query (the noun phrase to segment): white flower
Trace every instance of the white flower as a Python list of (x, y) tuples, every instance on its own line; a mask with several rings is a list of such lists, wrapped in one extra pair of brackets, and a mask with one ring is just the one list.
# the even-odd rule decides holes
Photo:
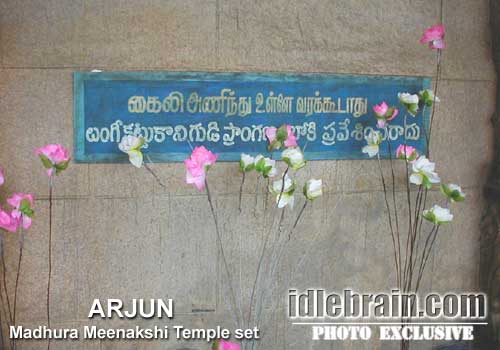
[(292, 147), (285, 149), (282, 153), (282, 158), (292, 169), (297, 170), (305, 166), (306, 164), (303, 153), (300, 149), (299, 147)]
[(139, 169), (143, 163), (143, 155), (140, 149), (144, 146), (145, 142), (144, 138), (131, 135), (126, 135), (128, 136), (124, 136), (118, 146), (121, 151), (128, 154), (130, 163)]
[(307, 199), (311, 200), (315, 199), (323, 194), (322, 189), (322, 180), (320, 180), (312, 179), (308, 180), (304, 186), (303, 192)]
[(427, 188), (431, 188), (432, 183), (439, 183), (440, 179), (438, 175), (435, 171), (435, 163), (430, 162), (425, 156), (420, 156), (412, 165), (412, 173), (410, 176), (410, 182), (417, 185), (422, 185)]
[(465, 194), (462, 190), (461, 187), (455, 184), (447, 184), (449, 185), (442, 184), (441, 187), (441, 192), (452, 202), (461, 202), (465, 200)]
[(440, 101), (440, 99), (436, 96), (434, 95), (434, 91), (430, 89), (424, 89), (419, 92), (419, 97), (425, 105), (431, 107), (434, 102), (439, 103)]
[(270, 191), (276, 196), (276, 200), (278, 208), (282, 208), (288, 205), (293, 209), (294, 200), (295, 182), (287, 175), (285, 175), (285, 180), (283, 186), (283, 180), (282, 178), (273, 182), (272, 186), (270, 187)]
[(255, 167), (255, 158), (247, 154), (243, 153), (241, 155), (240, 164), (240, 168), (243, 172), (247, 172), (253, 170)]
[(274, 177), (277, 173), (276, 165), (276, 161), (272, 159), (266, 157), (266, 158), (261, 155), (259, 155), (255, 157), (254, 163), (256, 171), (262, 173), (263, 176), (267, 178), (268, 177)]
[(379, 152), (379, 146), (382, 140), (382, 136), (380, 132), (371, 130), (369, 134), (365, 137), (366, 142), (367, 140), (367, 145), (362, 148), (362, 153), (366, 153), (370, 156), (368, 157), (373, 157), (377, 155)]
[(453, 218), (453, 216), (448, 208), (443, 208), (438, 205), (434, 205), (431, 209), (423, 211), (423, 217), (427, 220), (435, 224), (435, 225), (439, 225), (445, 223), (451, 222)]
[(411, 115), (414, 116), (418, 113), (419, 96), (415, 94), (405, 93), (398, 93), (398, 97), (399, 101), (403, 104)]
[(398, 97), (401, 102), (407, 104), (418, 104), (419, 100), (419, 99), (418, 95), (414, 94), (406, 93), (398, 93)]

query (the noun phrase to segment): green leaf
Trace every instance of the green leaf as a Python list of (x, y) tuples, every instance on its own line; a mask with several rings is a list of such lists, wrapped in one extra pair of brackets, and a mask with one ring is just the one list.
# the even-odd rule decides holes
[(247, 167), (242, 167), (242, 169), (244, 172), (248, 172), (252, 171), (255, 167), (255, 166), (253, 163), (246, 166)]
[(27, 200), (26, 198), (21, 201), (19, 209), (23, 214), (29, 216), (27, 217), (32, 217), (34, 213), (34, 212), (28, 199)]
[(272, 166), (264, 166), (263, 169), (262, 174), (263, 172), (263, 176), (267, 178), (268, 177), (270, 172), (272, 168)]
[(432, 184), (429, 180), (427, 176), (423, 176), (423, 178), (422, 185), (427, 189), (431, 189), (432, 185)]
[(23, 211), (30, 208), (30, 203), (28, 199), (24, 198), (21, 202), (19, 208), (20, 211)]
[(41, 159), (43, 166), (47, 169), (49, 169), (53, 167), (53, 165), (51, 161), (44, 155), (43, 154), (39, 154), (39, 158)]
[(415, 116), (418, 112), (418, 104), (413, 104), (411, 105), (410, 105), (408, 110), (411, 115)]
[(270, 143), (268, 147), (268, 151), (272, 152), (276, 150), (279, 150), (282, 146), (282, 142), (277, 139), (274, 140), (274, 141)]
[(426, 220), (432, 223), (436, 224), (436, 219), (433, 213), (429, 212), (428, 213), (424, 213), (423, 216)]
[(55, 167), (56, 169), (61, 171), (67, 169), (67, 168), (69, 164), (69, 160), (67, 161), (65, 161), (55, 164)]
[(283, 142), (288, 138), (288, 133), (287, 129), (285, 125), (284, 125), (277, 129), (276, 139), (282, 143)]
[(264, 158), (262, 158), (255, 164), (255, 168), (257, 172), (263, 172), (264, 170), (265, 165), (265, 161)]

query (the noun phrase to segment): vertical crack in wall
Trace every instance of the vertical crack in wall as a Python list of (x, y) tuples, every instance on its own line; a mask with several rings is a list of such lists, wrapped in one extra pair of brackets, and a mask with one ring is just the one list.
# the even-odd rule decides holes
[(496, 109), (492, 117), (492, 122), (494, 137), (494, 154), (490, 170), (490, 174), (485, 189), (485, 196), (487, 205), (481, 223), (480, 268), (480, 287), (482, 291), (488, 293), (488, 327), (479, 327), (477, 331), (477, 349), (498, 349), (500, 345), (500, 82), (498, 78), (500, 74), (500, 0), (490, 0), (490, 13), (493, 60), (496, 68), (497, 76)]

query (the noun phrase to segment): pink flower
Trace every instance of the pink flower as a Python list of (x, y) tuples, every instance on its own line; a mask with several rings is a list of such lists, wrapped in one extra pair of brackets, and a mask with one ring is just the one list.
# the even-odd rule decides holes
[(10, 232), (14, 233), (17, 231), (19, 222), (15, 217), (13, 217), (12, 213), (7, 212), (0, 209), (0, 228), (2, 228)]
[(267, 127), (265, 131), (266, 138), (267, 138), (269, 143), (272, 143), (276, 138), (277, 128), (275, 127)]
[(374, 105), (373, 110), (377, 119), (377, 127), (380, 128), (385, 128), (387, 122), (393, 120), (399, 114), (399, 110), (397, 108), (393, 107), (389, 107), (385, 101), (384, 101), (378, 105)]
[(14, 209), (11, 214), (11, 216), (19, 221), (24, 229), (30, 229), (32, 222), (32, 217), (34, 213), (33, 209), (34, 201), (34, 195), (30, 194), (14, 193), (11, 197), (7, 199), (7, 203), (13, 207)]
[(0, 186), (3, 185), (5, 180), (4, 173), (3, 169), (0, 166)]
[(377, 122), (377, 127), (381, 129), (385, 128), (386, 124), (386, 120), (384, 119), (378, 119)]
[(200, 191), (204, 189), (206, 176), (206, 172), (210, 166), (216, 162), (218, 156), (205, 148), (205, 146), (195, 147), (190, 157), (184, 161), (186, 168), (186, 184), (194, 184), (197, 188)]
[(385, 101), (382, 102), (382, 103), (378, 105), (374, 105), (373, 108), (374, 113), (379, 117), (385, 117), (385, 115), (387, 112), (389, 108), (389, 107)]
[(445, 27), (442, 25), (435, 25), (426, 29), (423, 34), (420, 40), (421, 43), (429, 43), (429, 47), (432, 49), (444, 49), (446, 46), (445, 41), (444, 43)]
[(296, 138), (292, 131), (292, 127), (290, 125), (286, 125), (287, 133), (287, 138), (284, 143), (285, 147), (296, 147), (298, 146)]
[(212, 348), (214, 350), (240, 350), (241, 348), (242, 347), (238, 344), (221, 339), (219, 340), (214, 341)]
[(400, 145), (399, 145), (396, 151), (396, 157), (399, 159), (406, 160), (412, 163), (418, 158), (418, 153), (414, 147), (402, 144)]
[(269, 143), (269, 149), (274, 150), (280, 149), (283, 144), (286, 147), (296, 147), (298, 146), (296, 137), (293, 133), (291, 125), (286, 124), (278, 128), (274, 127), (270, 127), (266, 128), (265, 133)]
[(67, 168), (70, 158), (68, 152), (66, 148), (59, 144), (49, 144), (35, 150), (35, 154), (39, 156), (44, 166), (47, 170), (47, 174), (50, 178), (52, 176), (55, 170), (56, 175)]

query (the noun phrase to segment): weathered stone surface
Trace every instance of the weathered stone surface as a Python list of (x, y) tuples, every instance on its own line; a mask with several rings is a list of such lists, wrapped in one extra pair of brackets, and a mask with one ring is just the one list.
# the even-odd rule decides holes
[(42, 3), (34, 1), (19, 2), (11, 0), (0, 3), (2, 42), (0, 47), (4, 67), (65, 67), (117, 69), (125, 67), (139, 69), (161, 68), (166, 69), (180, 69), (184, 68), (209, 69), (213, 64), (215, 36), (215, 1), (151, 1), (146, 4), (133, 1), (72, 1), (60, 0)]
[[(205, 229), (204, 215), (183, 215), (195, 211), (196, 205), (205, 203), (182, 196), (171, 203), (167, 200), (137, 199), (56, 200), (53, 209), (53, 261), (51, 296), (51, 319), (55, 324), (71, 320), (86, 320), (93, 299), (121, 298), (126, 301), (135, 298), (174, 298), (176, 311), (180, 314), (191, 313), (195, 310), (215, 310), (216, 265), (215, 242), (213, 234)], [(47, 280), (48, 222), (48, 201), (37, 201), (37, 217), (33, 226), (26, 234), (25, 245), (18, 299), (18, 320), (22, 323), (46, 323), (45, 301)], [(9, 280), (7, 285), (13, 301), (13, 296), (18, 247), (17, 238), (10, 234), (7, 246)]]
[[(191, 313), (197, 310), (212, 310), (216, 309), (217, 262), (218, 258), (216, 244), (215, 226), (213, 226), (208, 204), (203, 198), (193, 197), (173, 197), (169, 199), (154, 200), (156, 210), (160, 215), (158, 219), (160, 232), (158, 248), (160, 257), (159, 265), (155, 266), (160, 275), (161, 298), (172, 297), (176, 302), (176, 313)], [(168, 210), (168, 216), (160, 214)]]
[[(72, 69), (102, 68), (113, 70), (144, 69), (324, 72), (358, 74), (435, 75), (435, 55), (417, 42), (424, 28), (440, 21), (440, 2), (431, 0), (363, 1), (253, 1), (152, 1), (145, 3), (126, 1), (85, 1), (19, 2), (8, 0), (0, 3), (0, 64), (0, 110), (0, 164), (6, 169), (7, 183), (0, 188), (2, 199), (14, 190), (36, 193), (36, 220), (26, 236), (18, 299), (18, 323), (31, 326), (45, 323), (48, 224), (47, 179), (32, 149), (49, 142), (59, 142), (72, 149)], [(168, 189), (163, 189), (145, 169), (136, 169), (128, 164), (73, 164), (56, 182), (53, 221), (52, 323), (54, 327), (80, 327), (88, 323), (106, 327), (119, 327), (184, 324), (189, 327), (233, 326), (224, 266), (216, 245), (216, 232), (206, 193), (185, 184), (185, 169), (183, 163), (151, 164)], [(294, 326), (285, 314), (287, 288), (323, 287), (337, 292), (348, 286), (361, 292), (388, 290), (394, 283), (393, 255), (377, 161), (315, 161), (293, 175), (299, 184), (295, 209), (286, 211), (280, 235), (272, 196), (265, 196), (267, 181), (248, 175), (243, 190), (241, 215), (238, 208), (241, 177), (236, 163), (217, 163), (208, 174), (228, 264), (244, 318), (249, 317), (248, 305), (262, 246), (269, 231), (270, 248), (278, 237), (284, 242), (303, 203), (300, 186), (308, 177), (323, 178), (326, 194), (307, 208), (292, 235), (263, 305), (263, 338), (260, 349), (397, 349), (397, 344), (370, 342), (311, 342), (310, 327)], [(447, 29), (447, 49), (444, 54), (439, 96), (443, 100), (436, 109), (431, 154), (444, 181), (462, 184), (468, 194), (466, 203), (451, 206), (456, 222), (442, 227), (422, 290), (447, 291), (477, 290), (479, 224), (483, 202), (481, 191), (492, 152), (489, 120), (494, 108), (494, 79), (490, 56), (486, 0), (444, 0), (442, 17)], [(87, 320), (87, 315), (93, 298), (174, 298), (177, 313), (174, 320)], [(145, 341), (52, 342), (52, 349), (205, 349), (206, 342)], [(6, 246), (9, 296), (12, 300), (19, 245), (16, 236), (8, 234)], [(400, 226), (405, 227), (405, 172), (400, 161), (396, 169), (397, 206), (401, 209)], [(20, 349), (44, 349), (45, 342), (20, 342)], [(429, 194), (429, 204), (444, 202), (436, 189)], [(390, 179), (389, 161), (381, 161), (385, 178)], [(430, 349), (429, 343), (415, 343), (411, 349)], [(263, 260), (263, 268), (269, 272), (269, 255)]]
[(442, 101), (436, 108), (436, 112), (431, 139), (431, 158), (436, 161), (436, 169), (441, 175), (443, 181), (458, 183), (466, 187), (472, 187), (483, 186), (486, 179), (488, 166), (493, 156), (493, 134), (491, 128), (491, 116), (495, 107), (495, 89), (493, 83), (485, 82), (470, 82), (444, 81), (441, 86), (439, 95)]
[(446, 27), (446, 37), (447, 47), (443, 54), (443, 63), (442, 77), (450, 79), (484, 80), (495, 81), (495, 71), (492, 59), (490, 26), (489, 25), (490, 17), (489, 0), (478, 0), (474, 1), (462, 0), (443, 0), (443, 23)]
[[(442, 293), (454, 291), (479, 291), (478, 278), (479, 258), (478, 254), (480, 241), (480, 237), (478, 229), (481, 219), (481, 210), (484, 206), (481, 191), (468, 192), (467, 202), (462, 204), (454, 204), (451, 206), (454, 217), (455, 215), (453, 224), (444, 226), (439, 230), (439, 238), (436, 242), (435, 252), (430, 263), (429, 270), (432, 270), (432, 287), (433, 291)], [(466, 245), (470, 249), (463, 249)]]
[[(433, 75), (433, 57), (417, 43), (424, 28), (438, 21), (439, 11), (439, 2), (423, 0), (409, 2), (402, 0), (386, 2), (348, 1), (327, 1), (320, 0), (311, 2), (294, 1), (248, 2), (221, 1), (219, 22), (221, 40), (218, 55), (218, 68), (232, 70), (319, 72), (416, 75)], [(390, 44), (390, 55), (386, 52)]]
[(126, 164), (92, 164), (89, 168), (89, 180), (90, 194), (95, 197), (116, 198), (129, 198), (150, 196), (154, 193), (155, 187), (155, 178), (144, 168), (139, 169), (128, 163)]
[[(71, 70), (0, 70), (0, 93), (2, 97), (0, 105), (0, 113), (2, 120), (0, 131), (0, 148), (10, 151), (0, 153), (0, 161), (6, 172), (6, 184), (0, 190), (5, 195), (13, 191), (34, 192), (38, 198), (48, 196), (48, 180), (43, 167), (39, 159), (33, 152), (35, 148), (40, 147), (48, 143), (62, 143), (72, 154), (73, 144), (72, 87)], [(89, 194), (88, 170), (89, 166), (85, 164), (72, 164), (64, 173), (55, 179), (54, 197), (79, 197)]]

